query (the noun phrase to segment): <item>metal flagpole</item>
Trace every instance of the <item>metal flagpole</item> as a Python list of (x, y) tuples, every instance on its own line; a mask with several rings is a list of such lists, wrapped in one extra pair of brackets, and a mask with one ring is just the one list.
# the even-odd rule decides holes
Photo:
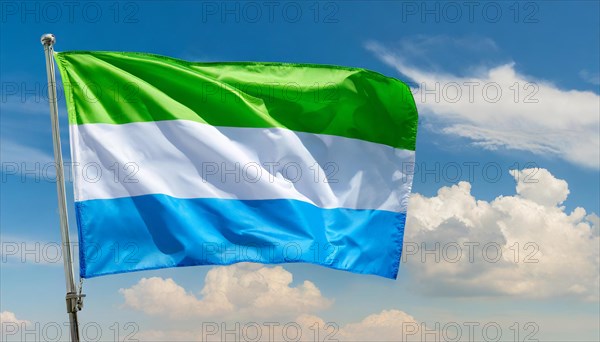
[(71, 336), (71, 341), (76, 342), (80, 342), (79, 335), (77, 312), (82, 309), (82, 299), (84, 295), (77, 293), (77, 289), (75, 284), (68, 223), (65, 189), (64, 174), (59, 130), (58, 113), (54, 60), (54, 53), (53, 46), (55, 42), (55, 36), (52, 34), (44, 34), (41, 38), (45, 53), (48, 84), (48, 97), (50, 109), (53, 143), (54, 157), (56, 165), (57, 178), (56, 179), (60, 225), (62, 244), (62, 255), (63, 259), (67, 292), (66, 297), (67, 311), (69, 316)]

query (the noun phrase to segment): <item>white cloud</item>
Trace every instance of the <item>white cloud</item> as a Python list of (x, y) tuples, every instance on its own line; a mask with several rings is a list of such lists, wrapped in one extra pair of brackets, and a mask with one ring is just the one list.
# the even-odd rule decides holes
[(600, 85), (600, 74), (598, 73), (592, 73), (585, 69), (580, 71), (579, 76), (585, 81), (594, 85)]
[(172, 318), (225, 317), (235, 314), (236, 318), (248, 315), (255, 317), (287, 317), (301, 313), (323, 309), (329, 306), (332, 301), (327, 299), (322, 296), (319, 289), (310, 281), (306, 281), (296, 286), (291, 286), (293, 279), (292, 274), (280, 266), (272, 267), (264, 267), (253, 264), (238, 264), (226, 267), (215, 267), (207, 273), (200, 298), (194, 294), (190, 293), (171, 279), (165, 279), (157, 277), (141, 279), (137, 284), (129, 288), (120, 290), (125, 300), (125, 306), (134, 309), (153, 315), (167, 315)]
[(134, 337), (144, 341), (187, 341), (191, 340), (220, 341), (224, 339), (268, 341), (277, 340), (294, 340), (307, 341), (337, 339), (341, 341), (385, 340), (397, 340), (401, 337), (399, 328), (409, 323), (412, 329), (420, 329), (417, 322), (411, 315), (399, 310), (384, 310), (379, 313), (370, 315), (358, 322), (343, 325), (336, 322), (330, 322), (310, 313), (329, 307), (333, 300), (322, 297), (320, 292), (313, 283), (307, 281), (295, 287), (289, 286), (292, 282), (292, 274), (279, 266), (269, 267), (246, 263), (213, 268), (206, 276), (201, 298), (187, 291), (173, 280), (155, 277), (142, 279), (135, 285), (127, 289), (119, 290), (125, 299), (125, 306), (152, 315), (162, 315), (176, 321), (186, 318), (196, 322), (187, 329), (166, 330), (156, 329), (143, 330)]
[(599, 236), (600, 234), (600, 217), (597, 215), (593, 213), (587, 216), (586, 215), (586, 219), (592, 226), (593, 235), (595, 236)]
[[(598, 114), (600, 110), (600, 96), (594, 92), (562, 89), (548, 81), (527, 76), (515, 71), (515, 63), (506, 63), (490, 67), (470, 67), (468, 77), (439, 71), (435, 68), (415, 67), (408, 59), (420, 56), (432, 46), (431, 39), (421, 38), (418, 40), (405, 40), (395, 50), (374, 42), (367, 44), (367, 48), (383, 61), (419, 84), (418, 89), (414, 89), (415, 100), (421, 113), (439, 121), (443, 127), (442, 132), (471, 139), (475, 144), (488, 149), (504, 148), (530, 151), (537, 154), (557, 156), (570, 162), (590, 168), (600, 168), (600, 120)], [(483, 43), (472, 42), (478, 46), (489, 46), (488, 50), (496, 46), (484, 39)], [(459, 40), (455, 44), (462, 46), (463, 41)]]
[(167, 330), (149, 329), (147, 330), (143, 330), (137, 333), (133, 336), (136, 340), (143, 341), (166, 341), (170, 342), (179, 341), (211, 341), (206, 339), (199, 339), (202, 335), (202, 330), (198, 331), (190, 329), (182, 330)]
[(1, 146), (1, 161), (4, 163), (25, 163), (29, 164), (36, 163), (44, 164), (53, 162), (53, 156), (38, 149), (20, 144), (13, 141), (2, 139)]
[(16, 317), (15, 313), (8, 311), (2, 311), (0, 314), (0, 323), (1, 329), (0, 333), (1, 333), (4, 340), (5, 336), (7, 339), (11, 336), (17, 335), (18, 337), (20, 331), (32, 323), (30, 321), (19, 319)]
[(183, 318), (191, 319), (195, 323), (187, 329), (164, 330), (158, 329), (143, 329), (135, 337), (143, 341), (187, 341), (191, 340), (220, 341), (224, 339), (268, 341), (277, 340), (294, 340), (307, 341), (337, 339), (341, 341), (385, 340), (397, 340), (401, 337), (399, 329), (409, 323), (412, 329), (419, 329), (418, 323), (411, 315), (399, 310), (384, 310), (379, 313), (370, 315), (357, 322), (343, 325), (337, 322), (329, 322), (311, 313), (326, 308), (331, 304), (332, 300), (322, 297), (320, 292), (313, 283), (307, 281), (295, 287), (291, 287), (292, 274), (279, 266), (269, 267), (246, 263), (213, 268), (206, 276), (201, 298), (187, 291), (173, 280), (155, 277), (142, 279), (135, 285), (127, 289), (119, 290), (125, 299), (125, 306), (152, 315), (162, 315), (178, 322)]
[(516, 193), (522, 197), (533, 201), (546, 207), (550, 207), (562, 204), (567, 198), (570, 192), (566, 181), (560, 179), (556, 179), (552, 174), (545, 169), (527, 169), (525, 170), (509, 170), (510, 174), (517, 180)]
[[(410, 199), (405, 236), (405, 247), (403, 259), (409, 270), (409, 277), (418, 291), (440, 295), (510, 295), (528, 297), (574, 296), (590, 300), (598, 300), (598, 290), (600, 286), (598, 218), (595, 214), (587, 215), (585, 209), (578, 207), (568, 214), (560, 204), (566, 199), (569, 192), (567, 182), (557, 179), (545, 169), (528, 169), (510, 172), (517, 181), (517, 196), (500, 196), (489, 202), (476, 199), (471, 193), (471, 185), (467, 182), (439, 189), (437, 195), (429, 198), (415, 193)], [(438, 251), (439, 262), (435, 261), (436, 254), (423, 254), (425, 249)], [(473, 249), (469, 249), (469, 243), (478, 243)], [(488, 243), (488, 250), (483, 248)]]
[(20, 324), (29, 324), (29, 321), (23, 320), (18, 319), (15, 314), (15, 313), (8, 311), (3, 311), (1, 312), (0, 313), (0, 322), (5, 323), (11, 323)]
[[(13, 141), (4, 139), (0, 139), (0, 162), (2, 163), (1, 172), (5, 174), (3, 176), (3, 181), (11, 177), (16, 177), (21, 179), (28, 178), (32, 178), (38, 181), (55, 181), (56, 177), (56, 169), (53, 156), (39, 149), (32, 147)], [(68, 162), (68, 158), (63, 158), (64, 162)]]
[[(343, 325), (335, 322), (329, 322), (320, 317), (307, 314), (300, 315), (292, 320), (276, 321), (262, 321), (258, 320), (246, 321), (209, 321), (200, 322), (190, 329), (166, 330), (143, 330), (134, 337), (142, 341), (221, 341), (225, 340), (248, 341), (376, 341), (422, 341), (421, 332), (424, 326), (407, 313), (399, 310), (384, 310), (379, 313), (369, 315), (360, 321)], [(435, 341), (439, 340), (433, 336)]]
[(339, 336), (340, 340), (345, 341), (370, 341), (374, 340), (381, 341), (406, 341), (412, 338), (419, 340), (420, 334), (418, 333), (420, 326), (416, 319), (405, 312), (398, 310), (384, 310), (377, 314), (373, 314), (366, 317), (361, 322), (347, 324), (340, 329)]

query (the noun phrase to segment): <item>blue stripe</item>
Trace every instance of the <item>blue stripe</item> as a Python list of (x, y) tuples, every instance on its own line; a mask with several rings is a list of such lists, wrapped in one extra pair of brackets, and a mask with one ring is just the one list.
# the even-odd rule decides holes
[(396, 279), (400, 258), (406, 214), (387, 211), (346, 209), (323, 209), (302, 201), (281, 199), (273, 200), (242, 200), (207, 198), (197, 199), (181, 199), (158, 194), (112, 199), (89, 200), (75, 203), (79, 231), (81, 276), (87, 278), (110, 274), (162, 268), (198, 265), (224, 265), (245, 261), (265, 263), (305, 262), (358, 273), (371, 274)]

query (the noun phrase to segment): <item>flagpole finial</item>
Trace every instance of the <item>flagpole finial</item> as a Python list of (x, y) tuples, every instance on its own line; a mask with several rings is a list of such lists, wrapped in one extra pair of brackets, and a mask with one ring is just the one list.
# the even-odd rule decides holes
[(56, 39), (54, 35), (55, 34), (48, 33), (41, 36), (41, 43), (44, 45), (54, 45)]

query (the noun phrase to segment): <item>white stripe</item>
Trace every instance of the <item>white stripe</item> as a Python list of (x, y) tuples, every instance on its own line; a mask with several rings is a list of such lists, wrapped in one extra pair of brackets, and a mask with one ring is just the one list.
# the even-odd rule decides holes
[(414, 152), (360, 140), (328, 135), (304, 133), (278, 128), (252, 128), (218, 127), (185, 120), (139, 122), (119, 125), (105, 124), (70, 125), (74, 162), (76, 201), (117, 198), (151, 194), (164, 194), (179, 198), (214, 198), (252, 200), (267, 199), (294, 199), (308, 202), (323, 208), (375, 209), (405, 212), (413, 177), (402, 172), (410, 170), (414, 159)]

